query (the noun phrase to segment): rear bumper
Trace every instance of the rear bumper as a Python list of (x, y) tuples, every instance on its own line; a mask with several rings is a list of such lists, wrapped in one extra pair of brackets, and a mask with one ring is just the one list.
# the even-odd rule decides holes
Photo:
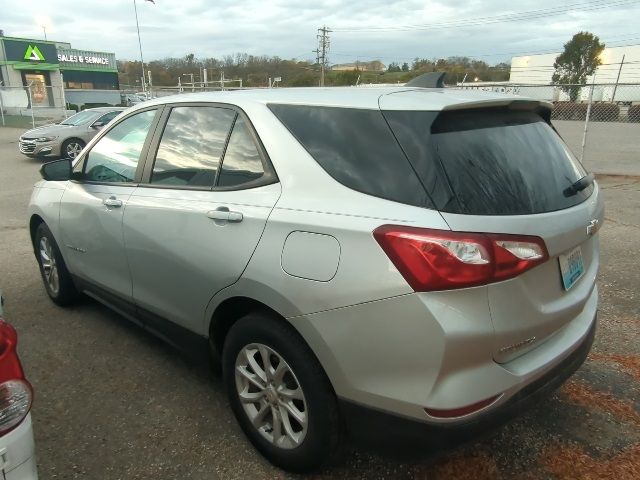
[(3, 463), (0, 469), (0, 477), (8, 480), (37, 480), (38, 477), (37, 472), (35, 454), (35, 449), (31, 417), (30, 412), (19, 426), (0, 438), (0, 454), (3, 460)]
[[(414, 293), (290, 319), (317, 356), (332, 384), (338, 398), (373, 409), (427, 424), (457, 424), (501, 407), (529, 385), (546, 376), (580, 347), (592, 329), (597, 310), (597, 287), (593, 284), (591, 293), (579, 312), (570, 311), (563, 327), (541, 341), (539, 345), (507, 363), (497, 363), (494, 358), (497, 342), (487, 300), (486, 287), (438, 292)], [(433, 416), (437, 410), (455, 410), (478, 404), (499, 395), (493, 404), (457, 417)]]
[(470, 419), (457, 422), (436, 424), (423, 422), (374, 409), (345, 400), (340, 400), (340, 406), (348, 431), (354, 438), (369, 443), (387, 439), (398, 440), (422, 447), (427, 446), (434, 448), (449, 447), (485, 434), (506, 423), (551, 393), (565, 382), (585, 361), (593, 343), (596, 329), (596, 317), (594, 317), (590, 330), (577, 347), (563, 360), (543, 375), (526, 386), (509, 398), (505, 403), (474, 416)]

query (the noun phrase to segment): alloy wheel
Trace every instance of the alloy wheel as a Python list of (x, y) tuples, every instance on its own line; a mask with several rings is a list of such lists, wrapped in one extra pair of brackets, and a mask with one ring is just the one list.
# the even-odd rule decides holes
[(52, 295), (57, 295), (59, 291), (59, 277), (57, 264), (51, 243), (47, 237), (41, 237), (39, 245), (39, 254), (44, 278)]
[(235, 381), (237, 393), (244, 412), (263, 438), (275, 446), (284, 449), (292, 449), (301, 445), (307, 433), (308, 425), (307, 403), (301, 386), (289, 364), (274, 349), (262, 344), (255, 343), (244, 346), (238, 354), (235, 364)]
[(67, 157), (73, 159), (81, 152), (82, 148), (82, 146), (77, 142), (70, 142), (66, 147), (66, 153)]

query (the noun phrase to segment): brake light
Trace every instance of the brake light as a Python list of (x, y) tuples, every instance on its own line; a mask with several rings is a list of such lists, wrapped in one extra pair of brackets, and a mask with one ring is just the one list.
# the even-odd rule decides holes
[(21, 364), (16, 351), (17, 341), (17, 333), (13, 327), (0, 319), (0, 435), (7, 433), (19, 425), (27, 415), (31, 407), (33, 396), (32, 387), (25, 378)]
[(543, 240), (539, 237), (518, 235), (458, 232), (391, 225), (383, 225), (373, 232), (374, 237), (399, 271), (415, 291), (432, 291), (462, 288), (486, 284), (512, 278), (548, 260), (548, 254)]

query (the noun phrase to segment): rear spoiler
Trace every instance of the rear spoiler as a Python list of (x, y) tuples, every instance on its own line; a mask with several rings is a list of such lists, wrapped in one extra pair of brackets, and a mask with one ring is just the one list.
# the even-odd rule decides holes
[(533, 111), (540, 115), (547, 123), (550, 123), (551, 117), (551, 112), (553, 109), (553, 103), (544, 101), (523, 99), (504, 98), (506, 99), (495, 99), (483, 101), (459, 103), (445, 106), (441, 111), (463, 110), (498, 107), (505, 107), (509, 109), (516, 110)]
[[(466, 102), (458, 104), (447, 105), (443, 110), (463, 110), (479, 108), (505, 107), (516, 110), (536, 111), (545, 121), (550, 122), (551, 112), (553, 108), (553, 103), (544, 101), (524, 99), (505, 98), (501, 99), (483, 100), (475, 102)], [(447, 72), (429, 72), (414, 78), (405, 84), (406, 87), (421, 88), (445, 88), (444, 81)]]

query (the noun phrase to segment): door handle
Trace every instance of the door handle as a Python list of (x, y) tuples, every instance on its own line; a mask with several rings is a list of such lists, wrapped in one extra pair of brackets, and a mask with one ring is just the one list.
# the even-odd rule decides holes
[(231, 211), (226, 207), (220, 207), (219, 209), (213, 210), (207, 212), (207, 217), (214, 220), (232, 222), (241, 222), (243, 219), (243, 215), (241, 212)]
[(123, 203), (122, 200), (117, 199), (115, 196), (111, 196), (111, 197), (104, 199), (102, 203), (106, 206), (111, 207), (121, 207)]

